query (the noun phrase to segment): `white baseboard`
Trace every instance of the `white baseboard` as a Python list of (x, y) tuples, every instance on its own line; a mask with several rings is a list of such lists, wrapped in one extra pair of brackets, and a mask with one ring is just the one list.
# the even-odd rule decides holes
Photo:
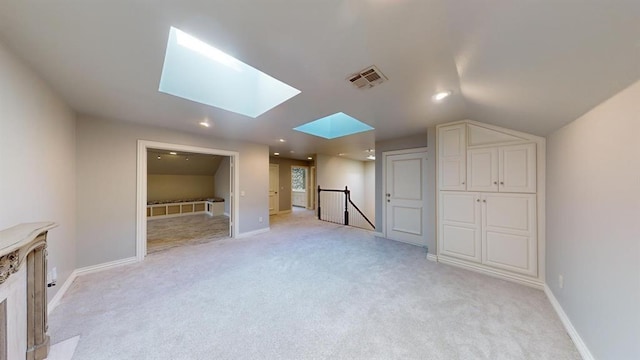
[(80, 276), (113, 268), (138, 262), (137, 257), (132, 257), (128, 258), (105, 263), (81, 268), (74, 270), (48, 304), (46, 309), (49, 315), (59, 304), (64, 295), (78, 276)]
[(544, 288), (544, 283), (540, 280), (522, 275), (494, 270), (488, 267), (480, 266), (461, 260), (456, 259), (448, 256), (440, 255), (438, 258), (438, 262), (462, 268), (487, 275), (505, 280), (514, 282), (541, 290)]
[(547, 297), (558, 315), (566, 330), (569, 335), (573, 341), (577, 349), (584, 360), (593, 360), (595, 359), (584, 342), (557, 300), (550, 289), (546, 283), (544, 286), (544, 291)]
[(292, 212), (292, 210), (290, 209), (288, 210), (283, 210), (278, 212), (278, 215), (287, 214)]
[(384, 238), (384, 234), (381, 232), (374, 232), (374, 236)]
[(431, 261), (438, 262), (438, 258), (437, 255), (429, 253), (427, 255), (427, 260)]
[(248, 232), (246, 232), (238, 234), (236, 238), (244, 238), (260, 234), (265, 233), (270, 231), (270, 227), (266, 227), (268, 228), (264, 228)]
[(137, 263), (138, 261), (136, 257), (131, 257), (129, 258), (122, 259), (100, 264), (81, 268), (75, 270), (77, 276), (85, 275), (121, 266)]
[(53, 310), (59, 305), (62, 298), (67, 291), (70, 287), (77, 277), (77, 270), (73, 270), (64, 283), (59, 289), (51, 300), (47, 305), (47, 312), (49, 316)]

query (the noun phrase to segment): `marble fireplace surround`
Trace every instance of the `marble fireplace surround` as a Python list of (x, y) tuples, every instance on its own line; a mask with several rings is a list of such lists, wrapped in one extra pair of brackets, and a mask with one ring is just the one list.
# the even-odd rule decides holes
[(22, 224), (0, 231), (0, 303), (3, 309), (0, 319), (0, 360), (16, 359), (41, 360), (47, 357), (49, 349), (49, 337), (47, 333), (46, 264), (46, 239), (48, 230), (58, 226), (52, 222), (39, 222)]

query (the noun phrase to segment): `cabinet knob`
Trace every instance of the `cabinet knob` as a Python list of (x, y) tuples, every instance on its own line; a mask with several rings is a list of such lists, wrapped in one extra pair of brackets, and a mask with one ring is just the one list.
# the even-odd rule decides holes
[(464, 185), (466, 183), (464, 181), (460, 184)]
[(496, 181), (494, 181), (493, 184), (496, 185), (499, 183)]
[(500, 185), (504, 185), (504, 182), (502, 181), (501, 180)]
[(486, 199), (483, 199), (483, 202), (486, 203), (487, 202)]
[(389, 197), (390, 197), (390, 193), (387, 193), (386, 196)]
[(476, 198), (476, 202), (480, 202), (480, 201), (479, 197), (477, 200)]

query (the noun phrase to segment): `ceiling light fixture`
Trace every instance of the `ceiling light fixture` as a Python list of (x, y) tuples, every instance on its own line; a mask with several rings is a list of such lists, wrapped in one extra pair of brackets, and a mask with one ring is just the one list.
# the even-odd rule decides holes
[(170, 152), (171, 155), (177, 155), (177, 153), (175, 152)]
[(161, 156), (157, 156), (157, 159), (160, 160), (161, 158)]
[(199, 123), (201, 126), (209, 128), (207, 127), (210, 127), (210, 124), (206, 121), (203, 121)]
[(443, 92), (439, 92), (432, 96), (432, 100), (437, 102), (441, 101), (446, 98), (452, 95), (452, 91), (441, 91)]
[(367, 155), (367, 159), (371, 160), (375, 160), (377, 158), (373, 155), (369, 155), (368, 157)]
[(281, 138), (278, 140), (278, 141), (282, 143), (286, 142), (286, 140)]
[(281, 154), (278, 152), (274, 152), (273, 156), (274, 154), (274, 156), (278, 156)]
[(313, 158), (311, 157), (307, 157), (308, 160), (313, 160)]

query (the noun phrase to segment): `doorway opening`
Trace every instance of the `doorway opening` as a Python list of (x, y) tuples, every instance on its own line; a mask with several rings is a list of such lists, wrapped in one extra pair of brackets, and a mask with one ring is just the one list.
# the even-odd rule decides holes
[(291, 165), (291, 191), (292, 207), (308, 208), (309, 200), (309, 193), (313, 191), (309, 189), (309, 168), (306, 166)]
[(136, 258), (141, 261), (148, 253), (189, 243), (201, 243), (225, 237), (236, 237), (238, 233), (238, 200), (234, 190), (238, 187), (238, 170), (239, 153), (230, 151), (140, 140), (138, 140)]

